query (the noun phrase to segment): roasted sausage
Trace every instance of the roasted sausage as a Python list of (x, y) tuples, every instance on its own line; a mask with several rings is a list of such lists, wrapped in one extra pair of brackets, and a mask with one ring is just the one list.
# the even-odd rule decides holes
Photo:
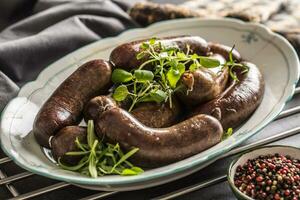
[(44, 104), (36, 116), (33, 127), (33, 132), (38, 143), (43, 146), (49, 148), (49, 138), (62, 128), (66, 126), (77, 125), (82, 118), (82, 113), (84, 105), (93, 97), (107, 91), (111, 81), (111, 65), (104, 60), (98, 59), (86, 63), (80, 67), (65, 80), (54, 92), (51, 96)]
[[(121, 68), (129, 71), (132, 69), (136, 68), (146, 61), (148, 58), (146, 57), (139, 60), (136, 58), (137, 54), (141, 52), (140, 45), (147, 40), (139, 40), (123, 44), (117, 47), (111, 52), (110, 56), (110, 60), (117, 68)], [(167, 47), (178, 47), (182, 51), (187, 52), (187, 45), (190, 45), (190, 54), (196, 53), (199, 55), (205, 55), (209, 52), (209, 48), (206, 41), (202, 38), (198, 36), (179, 36), (175, 37), (167, 37), (159, 39), (162, 44)]]
[[(137, 107), (132, 110), (131, 113), (135, 118), (143, 124), (150, 127), (157, 128), (170, 126), (176, 122), (180, 116), (181, 110), (179, 103), (173, 97), (173, 105), (171, 109), (168, 103), (158, 104), (153, 102), (141, 103), (137, 105)], [(90, 100), (87, 104), (84, 110), (84, 118), (86, 122), (90, 119), (96, 121), (99, 116), (101, 116), (104, 111), (109, 109), (113, 107), (119, 107), (118, 103), (115, 102), (111, 97), (107, 96), (97, 96)]]
[(57, 132), (57, 134), (51, 139), (51, 143), (52, 151), (53, 158), (57, 161), (59, 157), (63, 163), (68, 164), (76, 164), (81, 158), (81, 156), (70, 156), (64, 155), (68, 152), (74, 151), (78, 151), (78, 149), (75, 143), (76, 137), (82, 143), (87, 143), (87, 131), (86, 127), (74, 126), (66, 126)]
[(173, 103), (172, 108), (170, 108), (169, 103), (164, 103), (160, 104), (153, 102), (141, 103), (135, 108), (131, 111), (131, 114), (140, 122), (146, 126), (153, 128), (157, 128), (166, 127), (170, 126), (177, 122), (180, 116), (182, 110), (179, 104), (176, 100), (177, 99), (173, 98)]
[(106, 110), (112, 107), (116, 107), (118, 106), (117, 103), (114, 99), (109, 96), (103, 95), (99, 95), (101, 96), (97, 96), (91, 99), (86, 105), (83, 112), (85, 122), (88, 122), (88, 120), (92, 120), (96, 121), (97, 118)]
[[(213, 99), (223, 92), (227, 84), (228, 78), (228, 68), (220, 66), (215, 68), (207, 68), (201, 67), (192, 72), (193, 71), (186, 71), (182, 76), (180, 81), (183, 87), (177, 94), (182, 101), (189, 106), (193, 106)], [(225, 63), (224, 57), (219, 54), (213, 54), (211, 57), (219, 60), (221, 65)]]
[(143, 125), (134, 117), (126, 111), (120, 108), (116, 107), (104, 112), (95, 124), (96, 132), (100, 138), (101, 137), (105, 136), (110, 142), (115, 143), (117, 142), (127, 151), (134, 147), (140, 148), (139, 150), (132, 158), (132, 162), (140, 166), (147, 167), (155, 167), (164, 165), (181, 160), (198, 153), (216, 144), (221, 141), (223, 130), (219, 121), (213, 117), (206, 115), (197, 115), (177, 124), (167, 128), (150, 128)]
[[(232, 47), (227, 46), (222, 44), (209, 42), (208, 45), (209, 48), (211, 53), (215, 54), (219, 54), (223, 56), (227, 62), (228, 60), (229, 62), (229, 54)], [(241, 61), (242, 59), (240, 54), (235, 48), (232, 52), (232, 56), (234, 61)]]
[(262, 100), (264, 92), (264, 84), (263, 77), (261, 73), (257, 67), (253, 64), (248, 62), (243, 62), (249, 69), (248, 73), (242, 73), (242, 70), (237, 68), (236, 74), (239, 81), (232, 81), (226, 90), (217, 98), (206, 103), (201, 105), (195, 109), (192, 115), (205, 114), (211, 115), (220, 121), (222, 125), (224, 130), (226, 130), (231, 127), (232, 128), (236, 127), (239, 125), (251, 115), (259, 105)]

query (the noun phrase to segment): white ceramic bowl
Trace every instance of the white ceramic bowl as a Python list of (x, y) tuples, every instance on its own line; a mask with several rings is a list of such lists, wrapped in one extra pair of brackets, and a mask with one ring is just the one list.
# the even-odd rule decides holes
[(278, 153), (285, 156), (288, 155), (296, 159), (300, 159), (300, 149), (295, 147), (289, 146), (275, 145), (270, 146), (260, 147), (243, 154), (232, 162), (228, 170), (228, 173), (227, 178), (230, 186), (232, 190), (236, 197), (240, 200), (254, 200), (254, 199), (242, 193), (234, 184), (234, 177), (237, 167), (246, 163), (248, 159), (253, 159), (258, 157), (261, 155), (266, 155), (270, 154), (273, 155), (276, 153)]
[[(84, 47), (55, 62), (43, 71), (36, 80), (25, 85), (20, 91), (17, 97), (10, 102), (2, 113), (1, 128), (1, 145), (6, 154), (20, 166), (34, 173), (75, 184), (79, 184), (92, 189), (111, 190), (134, 190), (166, 183), (192, 173), (212, 163), (222, 155), (256, 133), (276, 117), (284, 106), (286, 101), (290, 99), (293, 93), (299, 77), (299, 64), (297, 56), (291, 45), (282, 37), (273, 33), (262, 25), (246, 23), (234, 19), (212, 20), (201, 20), (196, 18), (167, 21), (155, 24), (147, 28), (129, 30), (116, 37), (104, 39)], [(146, 171), (142, 175), (128, 177), (114, 176), (107, 176), (94, 179), (72, 172), (63, 170), (49, 160), (44, 154), (31, 133), (33, 121), (41, 106), (62, 81), (68, 77), (76, 68), (86, 61), (96, 58), (108, 59), (110, 53), (113, 48), (125, 42), (145, 38), (165, 36), (186, 35), (200, 35), (208, 41), (219, 42), (231, 46), (235, 45), (244, 58), (256, 64), (260, 69), (264, 76), (266, 88), (262, 103), (252, 116), (237, 130), (233, 136), (205, 151), (176, 163)]]

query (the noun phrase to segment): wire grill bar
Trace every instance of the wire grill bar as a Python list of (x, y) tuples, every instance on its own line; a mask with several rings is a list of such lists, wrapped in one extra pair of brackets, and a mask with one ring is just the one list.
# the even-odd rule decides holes
[(55, 184), (42, 188), (41, 188), (37, 190), (35, 190), (31, 192), (26, 193), (10, 199), (13, 200), (23, 200), (38, 196), (52, 191), (66, 187), (70, 185), (69, 183), (61, 182)]
[(0, 159), (0, 164), (2, 164), (12, 161), (9, 157), (5, 157)]
[[(15, 187), (9, 184), (5, 184), (5, 185), (8, 190), (13, 196), (14, 197), (18, 196), (19, 194)], [(3, 179), (7, 177), (7, 175), (3, 172), (0, 170), (0, 179)]]
[(111, 192), (103, 192), (88, 196), (84, 198), (83, 198), (79, 200), (93, 200), (105, 198), (113, 195), (119, 193), (115, 191)]
[[(35, 175), (30, 172), (24, 172), (8, 177), (7, 177), (5, 173), (0, 170), (0, 186), (4, 184), (14, 198), (11, 199), (27, 199), (69, 186), (71, 184), (62, 182), (55, 184), (36, 190), (23, 194), (19, 195), (19, 193), (13, 185), (11, 185), (12, 182), (20, 180), (33, 175)], [(222, 158), (228, 157), (251, 149), (260, 146), (268, 144), (291, 136), (296, 134), (300, 132), (300, 127), (296, 127), (298, 128), (291, 129), (266, 138), (250, 144), (240, 147), (234, 149), (227, 153), (222, 156)], [(153, 199), (162, 199), (162, 200), (174, 198), (200, 189), (206, 187), (213, 185), (226, 180), (226, 175), (221, 176), (184, 188), (178, 190)], [(116, 194), (119, 192), (103, 192), (95, 194), (83, 198), (80, 200), (89, 200), (102, 199)], [(281, 112), (277, 117), (276, 120), (284, 118), (295, 114), (300, 113), (300, 105)], [(12, 160), (8, 157), (0, 158), (0, 165), (10, 162)], [(295, 94), (300, 94), (300, 87), (295, 88)]]
[(0, 180), (0, 185), (6, 184), (14, 181), (28, 177), (32, 175), (34, 175), (30, 172), (26, 172), (28, 171), (24, 172), (8, 177), (4, 178)]

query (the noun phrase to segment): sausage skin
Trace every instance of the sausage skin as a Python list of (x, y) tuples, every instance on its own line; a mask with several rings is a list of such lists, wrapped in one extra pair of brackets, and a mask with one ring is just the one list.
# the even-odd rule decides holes
[[(168, 103), (158, 104), (153, 102), (141, 103), (135, 108), (130, 112), (138, 121), (147, 126), (155, 128), (166, 127), (171, 125), (177, 122), (181, 112), (181, 108), (178, 102), (173, 97), (173, 106), (174, 107), (170, 108)], [(84, 112), (84, 118), (86, 122), (91, 119), (95, 121), (101, 116), (103, 112), (110, 109), (114, 107), (120, 107), (115, 100), (108, 96), (103, 95), (95, 97), (89, 101), (85, 107)]]
[(263, 77), (261, 73), (257, 67), (253, 64), (248, 62), (243, 62), (249, 69), (248, 73), (242, 74), (240, 69), (236, 73), (239, 81), (232, 81), (226, 90), (217, 98), (199, 106), (195, 110), (191, 115), (206, 114), (211, 115), (220, 121), (222, 125), (224, 130), (231, 128), (237, 127), (239, 125), (251, 115), (259, 105), (262, 100), (264, 92), (264, 84)]
[[(149, 59), (146, 57), (139, 60), (136, 58), (137, 54), (141, 52), (140, 45), (141, 47), (142, 42), (148, 41), (149, 39), (144, 40), (140, 40), (127, 43), (121, 45), (117, 47), (111, 52), (110, 56), (110, 60), (117, 68), (121, 68), (129, 71), (139, 66), (143, 63)], [(207, 42), (202, 38), (198, 36), (179, 36), (175, 37), (166, 37), (156, 40), (161, 42), (163, 46), (170, 47), (178, 47), (182, 51), (187, 52), (187, 45), (189, 45), (191, 54), (195, 53), (199, 55), (205, 55), (209, 52), (209, 48)]]
[(77, 125), (82, 118), (82, 112), (85, 104), (93, 97), (107, 91), (108, 88), (111, 84), (111, 66), (108, 62), (98, 59), (86, 63), (80, 67), (65, 80), (54, 92), (51, 96), (44, 104), (36, 116), (33, 126), (33, 132), (38, 143), (42, 146), (49, 148), (49, 138), (62, 128), (66, 126)]
[(86, 127), (74, 126), (66, 126), (57, 132), (57, 133), (51, 140), (52, 152), (53, 158), (57, 161), (59, 157), (63, 163), (68, 164), (75, 164), (80, 160), (82, 156), (70, 156), (64, 155), (68, 152), (75, 151), (79, 150), (78, 149), (75, 143), (76, 137), (81, 142), (86, 144), (87, 142), (87, 131)]
[[(201, 67), (192, 72), (193, 71), (186, 71), (182, 76), (180, 81), (183, 86), (183, 90), (177, 92), (177, 96), (181, 99), (183, 103), (189, 106), (193, 106), (213, 99), (223, 92), (227, 84), (229, 73), (228, 69), (221, 66), (214, 68), (207, 68)], [(218, 54), (213, 54), (211, 57), (220, 61), (220, 64), (224, 64), (226, 61), (222, 55)]]
[(158, 103), (153, 102), (141, 103), (135, 108), (131, 111), (131, 114), (140, 122), (146, 126), (153, 128), (158, 128), (167, 127), (172, 125), (177, 122), (182, 110), (179, 104), (176, 100), (177, 99), (173, 98), (172, 99), (173, 104), (171, 109), (168, 102), (160, 104)]
[(155, 167), (164, 165), (181, 160), (198, 153), (216, 144), (221, 141), (223, 130), (219, 121), (213, 117), (206, 115), (197, 115), (170, 127), (166, 128), (151, 128), (143, 125), (134, 117), (126, 111), (117, 107), (104, 112), (95, 124), (96, 132), (100, 138), (104, 135), (111, 143), (118, 143), (123, 147), (125, 151), (129, 151), (133, 147), (139, 148), (139, 151), (133, 155), (132, 160), (135, 164), (144, 167)]
[(97, 118), (102, 115), (103, 112), (108, 109), (113, 107), (117, 107), (118, 106), (116, 101), (112, 98), (109, 96), (103, 95), (99, 95), (101, 96), (97, 96), (91, 99), (86, 105), (83, 112), (85, 122), (86, 122), (87, 124), (88, 120), (92, 120), (96, 121)]
[[(232, 47), (227, 46), (222, 44), (209, 42), (208, 45), (210, 52), (211, 52), (215, 54), (219, 54), (223, 56), (227, 62), (228, 60), (229, 62), (229, 54)], [(232, 56), (233, 60), (238, 62), (242, 60), (240, 53), (235, 49), (232, 52)]]

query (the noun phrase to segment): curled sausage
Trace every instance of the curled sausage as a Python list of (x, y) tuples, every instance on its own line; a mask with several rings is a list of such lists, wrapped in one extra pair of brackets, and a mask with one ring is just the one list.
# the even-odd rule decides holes
[(139, 151), (132, 157), (132, 161), (140, 166), (147, 167), (153, 167), (160, 166), (181, 160), (190, 156), (198, 153), (220, 142), (223, 132), (222, 126), (218, 120), (213, 117), (206, 115), (197, 115), (177, 124), (167, 128), (151, 128), (147, 127), (142, 124), (125, 110), (116, 107), (104, 112), (95, 124), (96, 132), (101, 138), (104, 134), (110, 142), (117, 142), (127, 151), (134, 147), (139, 148)]
[(80, 67), (65, 80), (54, 92), (51, 96), (44, 104), (36, 116), (33, 126), (33, 132), (38, 143), (42, 146), (50, 148), (49, 138), (62, 128), (66, 126), (77, 125), (82, 118), (82, 113), (84, 105), (93, 97), (107, 91), (111, 81), (111, 65), (106, 61), (98, 59), (86, 63)]
[(228, 88), (217, 98), (199, 106), (195, 110), (191, 115), (206, 114), (211, 115), (220, 121), (222, 125), (224, 130), (226, 130), (231, 127), (233, 128), (238, 126), (252, 114), (261, 102), (263, 97), (264, 91), (264, 83), (262, 75), (259, 70), (254, 64), (247, 62), (242, 62), (249, 67), (249, 71), (246, 73), (242, 73), (241, 69), (236, 70), (237, 77), (240, 81), (232, 81)]
[[(143, 124), (147, 126), (155, 128), (166, 127), (171, 125), (175, 123), (178, 119), (181, 112), (181, 108), (175, 98), (173, 98), (173, 105), (171, 109), (168, 103), (158, 104), (153, 102), (141, 103), (135, 108), (130, 112), (134, 117)], [(84, 118), (86, 122), (91, 119), (95, 121), (100, 117), (105, 110), (108, 110), (114, 107), (120, 107), (111, 97), (107, 96), (97, 96), (90, 100), (87, 104), (84, 110)]]
[[(191, 106), (199, 104), (213, 99), (223, 92), (227, 84), (228, 78), (228, 68), (224, 68), (222, 66), (214, 68), (199, 68), (194, 71), (187, 71), (182, 75), (181, 79), (181, 83), (184, 89), (177, 93), (180, 99), (187, 105)], [(226, 62), (223, 56), (219, 54), (214, 54), (210, 57), (220, 60), (220, 64), (224, 64)]]
[(81, 156), (70, 156), (64, 155), (68, 152), (75, 151), (79, 150), (78, 149), (75, 143), (77, 137), (79, 141), (83, 143), (86, 143), (87, 133), (86, 127), (74, 126), (67, 126), (58, 131), (56, 135), (51, 139), (52, 153), (54, 160), (58, 160), (59, 157), (63, 163), (70, 164), (76, 164), (81, 158)]
[[(136, 58), (137, 54), (141, 52), (140, 45), (147, 40), (139, 40), (123, 44), (117, 47), (111, 52), (110, 56), (110, 60), (117, 68), (121, 68), (129, 71), (132, 69), (136, 68), (146, 61), (148, 58), (144, 58), (139, 60)], [(209, 48), (207, 42), (202, 38), (198, 36), (179, 36), (175, 37), (167, 37), (159, 39), (163, 46), (170, 47), (178, 47), (182, 51), (187, 52), (187, 45), (189, 45), (191, 54), (196, 53), (199, 55), (205, 55), (209, 52)]]

